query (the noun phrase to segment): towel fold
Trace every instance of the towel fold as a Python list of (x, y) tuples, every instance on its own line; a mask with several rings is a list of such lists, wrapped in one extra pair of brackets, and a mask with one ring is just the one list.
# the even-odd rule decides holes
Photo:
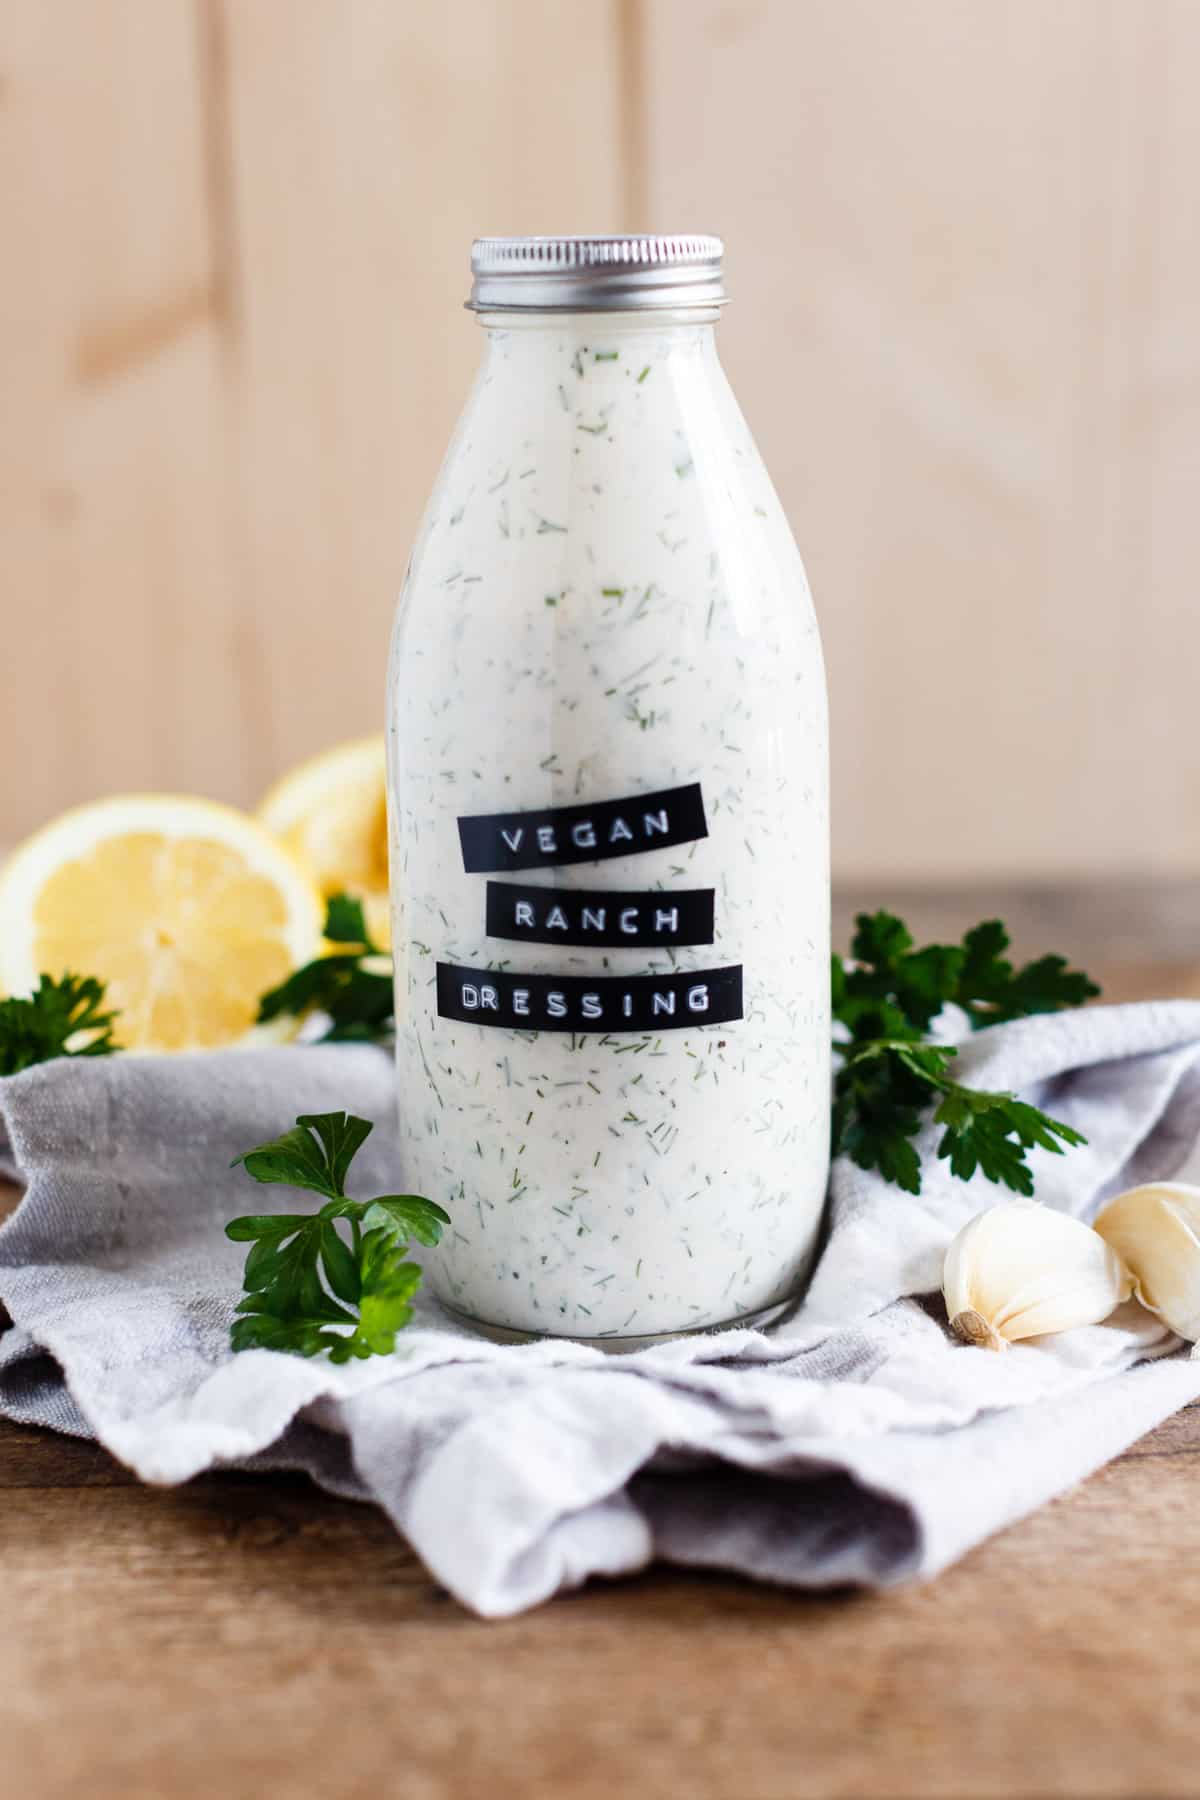
[[(245, 1251), (223, 1237), (224, 1221), (241, 1212), (296, 1208), (288, 1190), (252, 1188), (230, 1159), (290, 1125), (296, 1114), (344, 1108), (377, 1121), (354, 1169), (356, 1192), (394, 1190), (398, 1159), (392, 1062), (375, 1048), (333, 1046), (230, 1053), (56, 1061), (0, 1082), (0, 1166), (27, 1191), (0, 1235), (0, 1295), (14, 1323), (0, 1340), (0, 1414), (96, 1438), (147, 1482), (176, 1483), (212, 1466), (304, 1469), (330, 1490), (379, 1503), (447, 1589), (482, 1615), (511, 1615), (595, 1575), (631, 1572), (657, 1557), (810, 1588), (849, 1583), (885, 1586), (934, 1574), (985, 1537), (1079, 1480), (1200, 1392), (1200, 1366), (1154, 1318), (1130, 1303), (1105, 1324), (993, 1353), (951, 1343), (936, 1294), (946, 1244), (969, 1217), (1005, 1196), (981, 1177), (958, 1182), (933, 1155), (934, 1128), (923, 1136), (924, 1192), (914, 1198), (843, 1161), (833, 1169), (829, 1238), (807, 1298), (778, 1328), (695, 1337), (618, 1357), (564, 1341), (500, 1347), (467, 1332), (424, 1297), (394, 1356), (343, 1367), (260, 1350), (231, 1356), (227, 1342)], [(1200, 1138), (1200, 1002), (1090, 1008), (992, 1028), (964, 1044), (955, 1075), (978, 1086), (1012, 1088), (1087, 1135), (1083, 1149), (1032, 1155), (1039, 1199), (1086, 1219), (1106, 1197), (1135, 1182), (1187, 1175)]]

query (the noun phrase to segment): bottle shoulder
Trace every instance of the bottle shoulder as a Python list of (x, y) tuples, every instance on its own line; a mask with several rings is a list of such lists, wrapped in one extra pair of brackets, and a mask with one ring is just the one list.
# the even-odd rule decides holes
[(486, 586), (494, 604), (553, 607), (588, 596), (595, 601), (648, 590), (735, 597), (747, 617), (781, 606), (802, 615), (811, 609), (800, 553), (759, 453), (723, 377), (715, 367), (633, 365), (564, 381), (518, 384), (509, 374), (480, 379), (461, 420), (427, 509), (407, 582), (407, 602), (423, 609), (456, 587)]

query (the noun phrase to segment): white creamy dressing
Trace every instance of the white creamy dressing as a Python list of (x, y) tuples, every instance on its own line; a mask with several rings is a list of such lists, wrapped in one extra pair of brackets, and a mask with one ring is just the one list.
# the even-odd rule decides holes
[[(444, 1301), (474, 1319), (516, 1331), (610, 1338), (676, 1332), (751, 1316), (788, 1296), (804, 1276), (820, 1218), (828, 1162), (829, 1028), (826, 703), (819, 640), (801, 562), (786, 521), (719, 365), (709, 322), (595, 314), (488, 320), (488, 351), (423, 524), (398, 615), (388, 700), (400, 1110), (405, 1186), (443, 1203), (453, 1218), (439, 1253), (424, 1258), (428, 1282)], [(579, 992), (516, 989), (529, 1030), (438, 1016), (436, 964), (537, 977), (694, 976), (653, 1018), (693, 1010), (684, 1029), (597, 1029)], [(620, 801), (632, 853), (493, 874), (465, 871), (458, 819)], [(659, 848), (636, 798), (699, 783), (709, 835)], [(709, 972), (741, 965), (744, 1018), (706, 1025), (694, 999)], [(712, 943), (671, 944), (674, 891), (711, 890)], [(547, 890), (507, 909), (512, 937), (486, 935), (488, 882)], [(557, 901), (571, 929), (620, 937), (622, 912), (636, 918), (631, 945), (526, 941), (562, 930), (549, 916)], [(580, 889), (616, 892), (600, 927), (569, 896)], [(585, 850), (611, 816), (547, 828)], [(543, 1029), (555, 992), (572, 1031)], [(487, 1019), (478, 979), (465, 995)]]

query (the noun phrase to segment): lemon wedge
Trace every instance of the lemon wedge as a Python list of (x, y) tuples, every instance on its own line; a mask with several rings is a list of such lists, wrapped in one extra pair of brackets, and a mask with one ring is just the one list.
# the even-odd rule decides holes
[(362, 900), (367, 926), (375, 943), (386, 949), (390, 943), (385, 756), (384, 738), (380, 736), (338, 745), (291, 770), (268, 793), (258, 808), (257, 817), (309, 870), (325, 896), (344, 891)]
[(306, 870), (256, 821), (230, 808), (191, 796), (118, 796), (68, 812), (35, 834), (11, 856), (0, 877), (0, 990), (19, 996), (32, 991), (42, 971), (56, 977), (68, 972), (95, 976), (106, 983), (108, 1004), (117, 1010), (116, 1040), (124, 1049), (169, 1051), (226, 1047), (291, 1036), (293, 1021), (256, 1028), (259, 996), (322, 949), (323, 909), (320, 894)]

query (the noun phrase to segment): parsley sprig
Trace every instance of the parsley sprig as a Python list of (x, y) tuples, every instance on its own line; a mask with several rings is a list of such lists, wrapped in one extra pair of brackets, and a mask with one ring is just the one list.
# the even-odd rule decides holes
[[(960, 944), (917, 947), (905, 923), (892, 913), (859, 914), (848, 960), (832, 958), (833, 1017), (840, 1030), (833, 1110), (833, 1149), (910, 1192), (921, 1192), (921, 1163), (913, 1142), (931, 1106), (943, 1131), (937, 1154), (964, 1180), (980, 1169), (988, 1179), (1027, 1195), (1034, 1189), (1026, 1152), (1038, 1147), (1057, 1152), (1084, 1141), (1076, 1131), (1010, 1094), (973, 1089), (951, 1078), (954, 1047), (928, 1040), (931, 1024), (948, 1005), (960, 1008), (972, 1029), (1079, 1005), (1100, 992), (1090, 978), (1057, 955), (1047, 955), (1017, 968), (1006, 956), (1009, 936), (999, 920), (984, 921), (966, 933)], [(341, 948), (305, 966), (262, 999), (260, 1019), (321, 1012), (331, 1021), (323, 1040), (386, 1041), (394, 1031), (390, 959), (369, 938), (360, 903), (344, 894), (329, 900), (325, 936)]]
[(285, 981), (261, 997), (257, 1022), (266, 1023), (284, 1014), (303, 1018), (315, 1012), (328, 1016), (329, 1024), (319, 1041), (382, 1042), (391, 1036), (393, 1028), (392, 959), (371, 940), (361, 902), (342, 892), (329, 898), (323, 935), (339, 948), (300, 967)]
[(954, 1046), (928, 1041), (929, 1026), (947, 1005), (958, 1006), (973, 1028), (1075, 1006), (1100, 992), (1089, 978), (1052, 954), (1017, 969), (1003, 956), (1010, 940), (1000, 921), (986, 921), (967, 933), (959, 945), (932, 945), (918, 950), (903, 921), (883, 911), (858, 915), (849, 963), (832, 958), (833, 1016), (842, 1033), (835, 1046), (840, 1061), (834, 1077), (833, 1149), (915, 1195), (921, 1192), (921, 1162), (913, 1143), (932, 1104), (934, 1122), (944, 1128), (937, 1152), (954, 1175), (968, 1180), (978, 1169), (990, 1180), (1027, 1196), (1034, 1190), (1026, 1153), (1037, 1146), (1056, 1153), (1085, 1141), (1079, 1133), (1011, 1094), (974, 1089), (953, 1080), (948, 1071), (956, 1052)]
[[(230, 1334), (234, 1352), (257, 1347), (314, 1355), (327, 1351), (335, 1364), (393, 1352), (397, 1332), (412, 1320), (412, 1299), (422, 1280), (420, 1267), (406, 1258), (409, 1239), (436, 1246), (450, 1216), (437, 1204), (418, 1196), (389, 1194), (362, 1201), (345, 1197), (345, 1182), (350, 1164), (373, 1127), (370, 1121), (342, 1112), (299, 1116), (292, 1130), (236, 1158), (258, 1182), (298, 1187), (324, 1196), (326, 1203), (314, 1214), (249, 1215), (230, 1221), (225, 1234), (234, 1241), (251, 1243), (244, 1270), (244, 1290)], [(349, 1243), (338, 1227), (349, 1226)]]
[(12, 1075), (41, 1062), (62, 1056), (93, 1056), (110, 1054), (118, 1048), (111, 1035), (116, 1012), (104, 1010), (105, 984), (94, 978), (66, 974), (57, 980), (43, 973), (32, 996), (0, 1000), (0, 1076)]

